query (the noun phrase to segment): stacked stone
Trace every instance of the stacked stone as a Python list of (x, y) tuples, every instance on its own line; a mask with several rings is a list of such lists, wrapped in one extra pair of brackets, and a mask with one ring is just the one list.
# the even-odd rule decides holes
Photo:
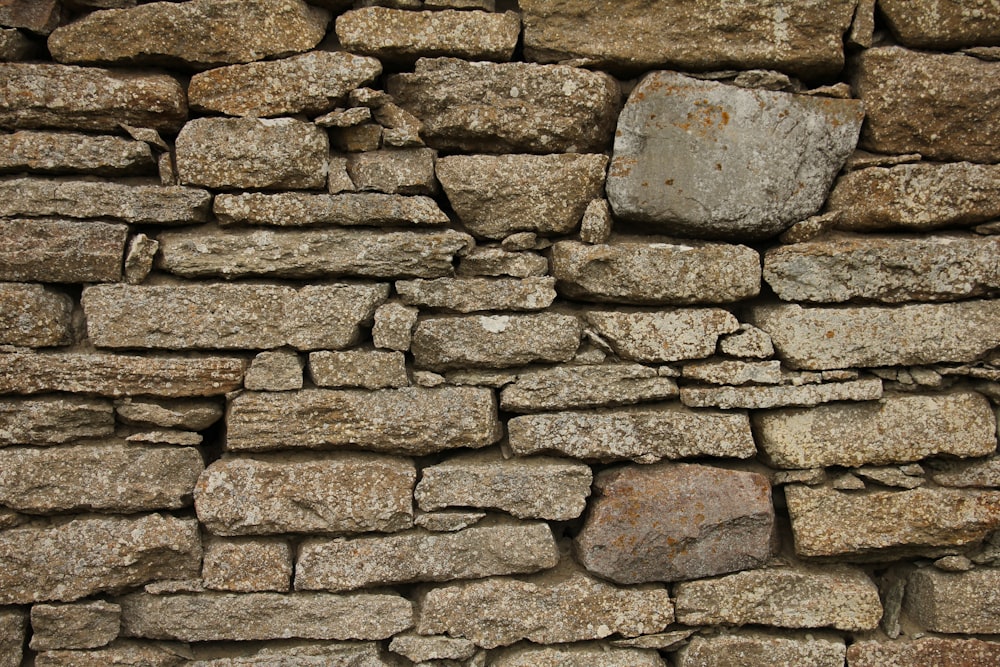
[(729, 3), (446, 0), (186, 0), (7, 0), (0, 16), (0, 667), (317, 665), (457, 667), (518, 666), (994, 665), (1000, 662), (1000, 465), (996, 456), (1000, 356), (1000, 14), (989, 0), (809, 0)]

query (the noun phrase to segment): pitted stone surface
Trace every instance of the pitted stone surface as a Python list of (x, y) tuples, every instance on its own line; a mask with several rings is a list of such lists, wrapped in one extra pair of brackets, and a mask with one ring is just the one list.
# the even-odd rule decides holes
[(673, 379), (659, 375), (654, 368), (632, 363), (559, 366), (551, 368), (531, 370), (518, 373), (516, 380), (503, 388), (500, 395), (500, 405), (503, 410), (515, 412), (530, 412), (614, 406), (675, 398), (678, 394), (677, 385)]
[(730, 312), (717, 308), (688, 308), (653, 311), (588, 311), (585, 316), (587, 321), (621, 358), (641, 362), (668, 362), (709, 357), (715, 352), (717, 341), (722, 334), (732, 333), (739, 330), (739, 322)]
[(108, 135), (94, 136), (80, 133), (58, 132), (46, 132), (23, 130), (0, 136), (0, 172), (17, 172), (26, 171), (46, 173), (95, 173), (105, 175), (133, 175), (152, 172), (155, 166), (151, 150), (147, 143)]
[(395, 288), (402, 302), (406, 305), (434, 308), (463, 313), (491, 310), (506, 310), (519, 311), (542, 310), (550, 306), (556, 297), (555, 279), (549, 276), (519, 279), (507, 278), (442, 278), (431, 280), (396, 281)]
[(321, 351), (311, 353), (309, 357), (309, 375), (318, 387), (362, 387), (366, 389), (377, 389), (409, 386), (409, 380), (405, 363), (405, 355), (401, 352), (378, 350), (355, 349), (342, 351)]
[(333, 195), (292, 192), (273, 193), (257, 193), (220, 194), (215, 198), (214, 211), (221, 225), (240, 224), (297, 227), (329, 225), (346, 226), (410, 227), (415, 226), (437, 226), (447, 223), (449, 219), (432, 199), (424, 196), (398, 196), (381, 193), (349, 193)]
[(987, 0), (976, 0), (960, 3), (942, 2), (938, 0), (879, 0), (879, 8), (893, 33), (902, 44), (917, 48), (944, 50), (980, 45), (990, 46), (1000, 44), (1000, 19), (995, 6)]
[(65, 443), (78, 439), (111, 435), (114, 430), (114, 412), (111, 402), (106, 400), (67, 396), (51, 395), (37, 398), (25, 398), (15, 397), (0, 399), (0, 446), (20, 444), (33, 446)]
[(65, 220), (0, 219), (0, 280), (55, 282), (99, 282), (120, 280), (122, 273), (122, 259), (128, 231), (127, 225)]
[(534, 276), (545, 276), (548, 270), (548, 263), (545, 257), (533, 252), (517, 251), (508, 251), (496, 246), (474, 247), (460, 259), (457, 274), (461, 276), (509, 276), (523, 278)]
[(681, 387), (680, 392), (681, 403), (693, 408), (714, 407), (724, 409), (763, 409), (787, 406), (815, 406), (825, 403), (845, 401), (874, 401), (882, 396), (883, 387), (881, 379), (869, 377), (857, 380), (816, 384), (770, 386), (710, 387)]
[(221, 538), (213, 537), (205, 541), (202, 575), (203, 585), (208, 589), (235, 592), (278, 591), (289, 591), (291, 587), (294, 552), (292, 545), (283, 538)]
[(571, 645), (555, 646), (517, 646), (495, 652), (490, 667), (665, 667), (666, 664), (656, 651), (647, 649), (611, 648), (601, 643), (580, 643)]
[(26, 638), (28, 622), (28, 616), (26, 612), (16, 607), (0, 608), (0, 667), (20, 667), (23, 654), (23, 648)]
[(764, 664), (805, 665), (812, 667), (843, 667), (846, 648), (843, 639), (832, 635), (817, 635), (813, 632), (803, 637), (756, 631), (746, 631), (737, 633), (727, 633), (714, 636), (697, 636), (676, 654), (678, 667), (757, 667)]
[(29, 647), (36, 652), (57, 649), (80, 649), (95, 648), (107, 645), (117, 638), (120, 627), (120, 609), (118, 605), (99, 600), (67, 604), (35, 604), (31, 610), (32, 637)]
[(74, 338), (72, 323), (73, 300), (68, 296), (54, 289), (35, 284), (10, 283), (0, 282), (0, 310), (3, 314), (0, 324), (0, 344), (28, 347), (50, 347), (71, 344)]
[(847, 651), (848, 666), (853, 667), (907, 667), (918, 664), (929, 665), (961, 665), (965, 667), (990, 667), (1000, 661), (1000, 644), (976, 639), (925, 637), (907, 641), (887, 641), (867, 640), (855, 642)]
[(994, 568), (977, 568), (967, 572), (955, 573), (945, 572), (932, 568), (925, 568), (912, 573), (907, 582), (904, 609), (926, 628), (934, 632), (970, 634), (974, 633), (995, 634), (1000, 627), (998, 584), (1000, 571)]

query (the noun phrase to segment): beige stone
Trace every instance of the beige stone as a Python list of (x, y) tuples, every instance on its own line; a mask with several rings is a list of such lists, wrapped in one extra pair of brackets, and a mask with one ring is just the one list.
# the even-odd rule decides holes
[(847, 650), (848, 663), (850, 667), (907, 667), (918, 664), (929, 665), (961, 665), (965, 667), (989, 667), (1000, 661), (1000, 644), (976, 639), (925, 637), (904, 641), (884, 641), (870, 640), (854, 642)]
[(31, 610), (32, 633), (30, 648), (35, 651), (44, 651), (56, 649), (82, 649), (95, 648), (107, 645), (118, 637), (120, 622), (120, 609), (118, 605), (99, 600), (85, 602), (65, 604), (35, 604)]
[(107, 436), (114, 432), (114, 411), (109, 400), (53, 395), (36, 398), (11, 397), (0, 400), (0, 446), (19, 444), (38, 446), (39, 445), (60, 444), (83, 438)]
[(376, 389), (404, 387), (409, 385), (405, 356), (402, 352), (360, 349), (356, 350), (311, 352), (309, 358), (309, 372), (314, 384), (319, 387), (359, 387), (367, 389)]
[(510, 252), (498, 247), (475, 247), (460, 259), (457, 273), (461, 276), (509, 276), (523, 278), (534, 276), (544, 276), (548, 271), (548, 262), (545, 257), (533, 252)]
[(172, 428), (176, 427), (194, 430), (204, 430), (222, 418), (223, 410), (217, 402), (209, 399), (161, 400), (128, 397), (115, 402), (115, 409), (118, 419), (124, 423), (145, 426), (157, 426), (165, 428)]
[(244, 388), (253, 391), (282, 391), (303, 389), (303, 359), (293, 350), (273, 350), (259, 353), (255, 356), (244, 378)]
[(415, 328), (419, 312), (417, 308), (406, 306), (396, 301), (391, 301), (380, 306), (375, 310), (372, 332), (374, 347), (398, 351), (407, 351), (410, 347), (413, 329)]
[(402, 634), (394, 637), (389, 645), (389, 651), (401, 655), (414, 662), (434, 660), (467, 660), (475, 655), (477, 648), (473, 642), (463, 639), (453, 638), (445, 636), (423, 636), (415, 634)]
[(414, 524), (429, 531), (440, 532), (453, 532), (464, 529), (476, 524), (487, 516), (487, 512), (480, 511), (446, 510), (444, 511), (427, 513), (419, 512), (414, 516)]
[(39, 173), (93, 173), (105, 175), (134, 175), (153, 172), (155, 165), (149, 146), (143, 142), (107, 135), (96, 136), (72, 132), (47, 132), (22, 130), (0, 136), (0, 172), (16, 172), (27, 171)]
[(736, 332), (721, 336), (718, 342), (718, 348), (720, 353), (738, 358), (765, 359), (774, 355), (773, 343), (767, 333), (749, 324), (741, 324)]
[(8, 283), (0, 282), (0, 312), (4, 313), (0, 324), (0, 344), (28, 347), (48, 347), (72, 344), (74, 340), (72, 321), (73, 300), (68, 296), (56, 290), (36, 284)]
[(159, 243), (144, 234), (140, 233), (133, 236), (129, 242), (124, 263), (124, 279), (129, 284), (139, 284), (146, 280), (152, 269), (155, 257), (159, 247)]
[(516, 380), (504, 387), (500, 395), (500, 405), (503, 410), (515, 412), (529, 412), (614, 406), (675, 398), (679, 393), (674, 379), (658, 375), (655, 369), (636, 363), (591, 365), (564, 366), (526, 371), (517, 374)]
[(406, 195), (432, 195), (437, 193), (438, 185), (435, 174), (436, 151), (428, 148), (402, 148), (351, 154), (347, 157), (346, 168), (351, 180), (357, 190)]
[(665, 667), (666, 664), (656, 651), (651, 650), (624, 648), (610, 648), (603, 644), (597, 642), (558, 646), (519, 646), (497, 651), (491, 662), (491, 667)]
[(992, 455), (990, 458), (968, 461), (951, 461), (942, 465), (930, 475), (934, 482), (941, 486), (962, 488), (967, 487), (1000, 487), (1000, 458)]
[(80, 283), (87, 282), (118, 281), (121, 277), (121, 266), (128, 228), (121, 224), (59, 220), (8, 219), (0, 221), (0, 280)]
[(413, 226), (436, 226), (447, 223), (449, 219), (432, 199), (422, 196), (411, 197), (378, 193), (347, 193), (335, 195), (289, 192), (272, 194), (254, 193), (222, 194), (215, 199), (214, 212), (222, 225), (234, 223), (257, 225), (300, 227), (316, 225), (408, 227)]
[(93, 650), (56, 650), (40, 652), (36, 657), (36, 667), (126, 667), (137, 665), (148, 667), (186, 667), (187, 663), (185, 656), (189, 654), (185, 646), (178, 644), (169, 644), (164, 642), (150, 643), (138, 642), (130, 640), (117, 640), (106, 647)]
[(522, 311), (541, 310), (550, 306), (556, 297), (554, 277), (509, 278), (441, 278), (430, 280), (419, 279), (395, 282), (395, 288), (402, 302), (407, 305), (464, 313), (491, 310)]
[(911, 574), (907, 582), (904, 608), (916, 622), (932, 632), (974, 634), (995, 634), (1000, 626), (1000, 616), (998, 612), (998, 570), (994, 568), (977, 568), (967, 572), (957, 573), (943, 572), (934, 568), (923, 568)]
[(26, 638), (28, 617), (26, 612), (16, 607), (0, 608), (0, 667), (20, 667), (22, 660), (23, 648)]
[(882, 380), (878, 378), (864, 378), (858, 380), (805, 385), (718, 387), (681, 387), (680, 392), (680, 399), (686, 406), (694, 408), (714, 407), (724, 409), (740, 408), (745, 409), (763, 409), (787, 406), (814, 406), (826, 403), (844, 401), (873, 401), (881, 398), (883, 389)]
[(979, 45), (993, 46), (1000, 42), (1000, 18), (991, 4), (985, 0), (979, 0), (958, 4), (933, 0), (904, 1), (900, 0), (879, 0), (879, 7), (891, 30), (901, 43), (909, 47), (943, 50)]
[(685, 363), (682, 368), (682, 377), (718, 385), (771, 384), (780, 384), (783, 379), (779, 361), (748, 362), (736, 360), (720, 359), (710, 359), (703, 361), (696, 361)]
[(31, 59), (37, 52), (36, 43), (28, 37), (26, 33), (14, 28), (0, 28), (0, 61), (22, 61)]
[(678, 667), (757, 667), (764, 664), (787, 665), (799, 665), (813, 667), (840, 667), (844, 666), (845, 648), (844, 639), (831, 635), (815, 635), (811, 633), (805, 637), (755, 631), (746, 631), (712, 636), (697, 636), (676, 654)]
[(272, 591), (289, 591), (291, 587), (294, 551), (289, 542), (281, 538), (225, 538), (211, 537), (204, 545), (202, 580), (206, 589), (236, 592)]
[(607, 341), (620, 358), (642, 362), (668, 362), (709, 357), (714, 353), (720, 335), (737, 331), (740, 324), (733, 315), (719, 308), (687, 308), (652, 311), (588, 311), (584, 317), (601, 338)]
[(347, 641), (343, 642), (327, 641), (312, 642), (299, 640), (272, 641), (262, 644), (235, 644), (230, 643), (224, 647), (216, 648), (210, 643), (205, 650), (199, 650), (201, 646), (195, 648), (196, 661), (184, 663), (186, 667), (259, 667), (264, 664), (270, 667), (396, 667), (396, 663), (381, 654), (379, 642), (367, 642)]
[(610, 206), (606, 199), (594, 199), (588, 204), (581, 222), (580, 233), (580, 238), (583, 243), (594, 244), (607, 244), (612, 232), (613, 222), (611, 215)]

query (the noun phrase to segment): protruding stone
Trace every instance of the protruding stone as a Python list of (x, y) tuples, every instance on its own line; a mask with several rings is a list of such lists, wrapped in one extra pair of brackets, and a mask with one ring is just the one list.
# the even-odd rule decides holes
[(578, 226), (589, 202), (601, 194), (608, 157), (598, 154), (555, 154), (551, 155), (476, 155), (443, 157), (436, 162), (436, 173), (447, 196), (464, 226), (477, 237), (500, 239), (518, 231), (529, 231), (545, 235), (569, 234)]
[(289, 55), (310, 50), (324, 37), (330, 14), (325, 10), (313, 7), (300, 0), (193, 0), (185, 3), (155, 3), (129, 8), (92, 13), (55, 31), (49, 38), (48, 47), (54, 59), (60, 62), (141, 65), (163, 65), (202, 69), (224, 64), (248, 62)]
[(202, 580), (207, 589), (235, 592), (272, 591), (284, 592), (290, 590), (293, 567), (294, 548), (283, 538), (219, 538), (213, 537), (206, 542), (203, 561)]
[(718, 343), (719, 352), (733, 357), (753, 359), (765, 359), (774, 355), (773, 343), (767, 333), (749, 324), (741, 324), (738, 330), (734, 333), (721, 336)]
[(111, 403), (106, 400), (65, 396), (48, 396), (37, 398), (9, 398), (0, 400), (0, 446), (16, 444), (39, 445), (60, 444), (79, 439), (112, 435), (114, 428), (114, 414)]
[(955, 5), (934, 0), (879, 0), (879, 8), (896, 38), (904, 45), (916, 48), (947, 50), (979, 45), (992, 46), (1000, 42), (1000, 18), (987, 0), (978, 0), (962, 5)]
[(544, 153), (601, 151), (610, 139), (620, 95), (619, 85), (609, 75), (559, 65), (543, 66), (526, 63), (505, 63), (471, 62), (450, 58), (418, 59), (414, 72), (395, 75), (388, 79), (388, 91), (403, 108), (420, 118), (424, 125), (423, 135), (429, 146), (440, 149), (500, 153), (525, 152)]
[(276, 194), (254, 193), (222, 194), (215, 199), (214, 211), (221, 224), (226, 225), (232, 223), (291, 227), (328, 225), (349, 226), (406, 227), (415, 226), (436, 226), (448, 223), (449, 219), (432, 199), (422, 196), (409, 197), (376, 193), (348, 193), (336, 195), (285, 192)]
[(556, 367), (518, 373), (516, 381), (505, 386), (501, 394), (501, 408), (506, 411), (529, 412), (614, 406), (674, 398), (678, 395), (677, 385), (671, 378), (659, 376), (655, 369), (637, 364), (623, 363)]
[(358, 349), (358, 350), (311, 352), (309, 359), (309, 372), (314, 384), (319, 387), (361, 387), (367, 389), (375, 389), (404, 387), (409, 385), (405, 356), (402, 352)]
[(523, 278), (534, 276), (544, 276), (548, 271), (548, 262), (545, 257), (533, 252), (509, 252), (497, 247), (475, 247), (460, 259), (457, 273), (461, 276), (509, 276)]
[(544, 309), (551, 305), (556, 296), (554, 277), (529, 277), (523, 279), (501, 278), (496, 279), (482, 278), (443, 278), (428, 280), (397, 281), (395, 287), (403, 303), (412, 306), (435, 308), (462, 313), (491, 310), (526, 311)]
[(616, 216), (672, 233), (699, 238), (757, 239), (777, 235), (794, 223), (815, 214), (823, 204), (835, 176), (854, 149), (864, 115), (860, 102), (743, 88), (667, 72), (648, 74), (631, 93), (619, 120), (607, 185), (608, 198)]
[[(990, 667), (1000, 662), (1000, 643), (983, 641), (978, 639), (924, 637), (906, 641), (886, 641), (868, 640), (855, 642), (847, 650), (848, 666), (853, 667), (908, 667), (912, 665), (961, 665), (965, 667)], [(980, 592), (972, 594), (978, 597)]]
[(152, 269), (155, 256), (159, 248), (159, 243), (144, 234), (140, 233), (132, 237), (129, 243), (124, 262), (124, 279), (129, 284), (140, 284), (147, 278)]
[(353, 185), (360, 191), (368, 191), (406, 195), (432, 195), (437, 193), (438, 185), (435, 175), (436, 151), (428, 148), (401, 148), (350, 154), (347, 159), (346, 167)]
[(881, 379), (871, 377), (851, 381), (814, 384), (770, 386), (710, 387), (692, 387), (688, 386), (680, 388), (680, 399), (686, 406), (696, 408), (715, 407), (723, 409), (739, 408), (744, 409), (764, 409), (787, 406), (811, 406), (838, 401), (874, 401), (882, 396), (883, 387)]
[(141, 174), (154, 172), (155, 164), (149, 147), (146, 143), (113, 136), (97, 136), (70, 132), (60, 133), (22, 130), (9, 134), (0, 135), (0, 172), (73, 173), (93, 173), (105, 175)]
[(407, 306), (393, 300), (380, 306), (375, 310), (372, 332), (374, 347), (400, 351), (405, 351), (409, 350), (412, 338), (412, 332), (416, 325), (419, 313), (418, 309)]
[(72, 344), (74, 337), (72, 323), (73, 300), (67, 295), (42, 285), (0, 282), (0, 312), (4, 313), (0, 325), (0, 344), (28, 347), (48, 347)]
[(720, 335), (737, 331), (740, 324), (730, 312), (717, 308), (688, 308), (651, 311), (590, 311), (585, 316), (587, 321), (601, 338), (607, 341), (620, 358), (643, 362), (668, 362), (709, 357), (714, 353)]
[(623, 648), (610, 648), (602, 643), (577, 643), (579, 644), (556, 646), (538, 646), (524, 645), (501, 650), (495, 653), (491, 660), (491, 667), (666, 667), (666, 664), (656, 651), (645, 649)]
[(756, 667), (763, 664), (808, 665), (812, 667), (843, 667), (846, 647), (843, 639), (832, 635), (816, 635), (812, 633), (802, 637), (756, 631), (735, 632), (709, 636), (696, 636), (676, 654), (678, 667)]
[(958, 573), (943, 572), (934, 568), (923, 568), (912, 573), (907, 582), (904, 609), (919, 623), (931, 632), (975, 634), (996, 634), (1000, 626), (1000, 616), (997, 611), (1000, 570), (993, 568), (977, 568), (968, 572)]
[(115, 406), (118, 419), (125, 423), (143, 426), (156, 426), (166, 428), (180, 428), (198, 431), (206, 429), (223, 417), (223, 410), (217, 402), (210, 400), (163, 400), (132, 398), (117, 400)]
[(120, 627), (120, 606), (100, 600), (68, 604), (35, 604), (31, 610), (32, 637), (29, 647), (35, 651), (44, 651), (56, 649), (82, 649), (95, 648), (107, 645), (117, 638)]
[(200, 522), (214, 534), (228, 536), (288, 533), (329, 533), (373, 531), (390, 532), (412, 527), (412, 490), (417, 475), (411, 460), (366, 453), (350, 453), (261, 455), (225, 458), (211, 464), (201, 476), (195, 489), (195, 504)]

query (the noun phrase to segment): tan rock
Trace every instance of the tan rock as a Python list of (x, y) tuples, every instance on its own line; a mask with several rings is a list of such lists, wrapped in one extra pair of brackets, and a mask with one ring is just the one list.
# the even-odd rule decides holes
[(46, 132), (22, 130), (0, 136), (0, 172), (74, 173), (93, 173), (105, 175), (116, 175), (152, 173), (156, 167), (148, 144), (114, 136), (96, 136), (71, 132)]
[(710, 359), (703, 361), (696, 361), (685, 363), (682, 368), (682, 377), (720, 385), (769, 384), (780, 384), (783, 379), (779, 361), (748, 362), (736, 360), (720, 359)]
[(733, 315), (719, 308), (688, 308), (684, 309), (666, 309), (655, 311), (588, 311), (584, 317), (601, 338), (607, 341), (620, 358), (643, 362), (667, 362), (708, 357), (714, 353), (720, 335), (737, 331), (740, 324)]
[(290, 591), (294, 552), (289, 542), (281, 538), (221, 538), (213, 537), (206, 541), (203, 560), (202, 581), (206, 589), (236, 592), (272, 591)]
[(968, 572), (956, 573), (943, 572), (934, 568), (925, 568), (913, 572), (908, 579), (904, 601), (904, 608), (916, 622), (933, 632), (972, 634), (970, 633), (995, 634), (1000, 625), (1000, 617), (997, 612), (998, 594), (998, 570), (993, 568), (977, 568)]
[(959, 5), (931, 0), (920, 0), (913, 2), (898, 0), (879, 0), (879, 7), (892, 32), (902, 44), (915, 48), (938, 49), (946, 50), (979, 45), (992, 46), (1000, 42), (1000, 18), (987, 0), (977, 0)]
[(389, 645), (389, 651), (401, 655), (414, 662), (434, 660), (466, 660), (473, 657), (477, 651), (475, 644), (467, 640), (442, 636), (423, 636), (415, 634), (402, 634), (394, 637)]
[(52, 220), (9, 219), (0, 221), (0, 280), (82, 283), (87, 282), (117, 281), (121, 279), (121, 265), (128, 230), (125, 225), (95, 222)]
[(0, 608), (0, 667), (20, 667), (22, 662), (23, 648), (26, 638), (28, 617), (26, 612), (16, 607)]
[(755, 667), (764, 664), (808, 665), (812, 667), (843, 667), (846, 646), (843, 639), (832, 635), (815, 635), (811, 633), (803, 637), (757, 631), (745, 631), (711, 636), (697, 636), (676, 654), (678, 667)]
[(288, 641), (270, 641), (264, 644), (230, 644), (224, 649), (196, 651), (197, 660), (184, 663), (186, 667), (257, 667), (264, 665), (279, 667), (321, 666), (326, 667), (395, 667), (396, 663), (382, 656), (379, 642), (359, 642), (355, 641), (339, 642), (328, 641), (312, 642), (292, 640)]
[(402, 302), (407, 305), (465, 313), (489, 310), (505, 310), (518, 311), (541, 310), (551, 305), (556, 296), (554, 277), (507, 278), (441, 278), (430, 280), (419, 279), (395, 282), (395, 288)]
[(941, 486), (962, 488), (967, 487), (1000, 487), (1000, 458), (993, 456), (989, 458), (971, 461), (949, 462), (942, 465), (940, 470), (936, 470), (930, 475), (934, 482)]
[(435, 175), (436, 151), (428, 148), (401, 148), (350, 154), (347, 158), (346, 168), (353, 184), (358, 190), (407, 195), (432, 195), (437, 193), (438, 185)]
[(184, 3), (153, 4), (90, 14), (55, 31), (49, 38), (48, 47), (54, 59), (60, 62), (141, 65), (165, 65), (202, 69), (224, 64), (255, 61), (307, 51), (317, 45), (324, 36), (330, 16), (327, 11), (313, 7), (300, 0), (194, 0)]
[(419, 313), (418, 309), (406, 306), (396, 301), (391, 301), (380, 306), (375, 310), (372, 332), (374, 347), (406, 352), (410, 347), (412, 336), (412, 332), (416, 325)]
[(534, 370), (518, 373), (516, 381), (504, 387), (500, 396), (501, 408), (506, 411), (521, 412), (614, 406), (673, 398), (678, 395), (677, 385), (671, 378), (659, 376), (655, 369), (637, 364), (624, 363), (595, 365), (565, 366)]
[(182, 446), (193, 447), (202, 444), (203, 440), (203, 436), (197, 433), (185, 431), (167, 430), (145, 432), (135, 433), (126, 437), (125, 441), (129, 443)]
[(29, 60), (37, 54), (37, 50), (35, 42), (27, 36), (27, 34), (17, 29), (11, 28), (0, 28), (0, 61), (20, 61)]
[(721, 336), (718, 343), (719, 352), (733, 357), (755, 359), (765, 359), (774, 355), (773, 343), (767, 333), (749, 324), (741, 324), (738, 330), (734, 333)]
[(148, 667), (180, 667), (187, 664), (185, 656), (190, 654), (184, 645), (161, 642), (153, 643), (146, 643), (129, 640), (117, 640), (108, 646), (93, 650), (60, 650), (44, 651), (37, 654), (35, 663), (37, 667), (97, 667), (142, 665)]
[(414, 516), (414, 524), (429, 531), (440, 532), (453, 532), (464, 529), (476, 524), (487, 516), (487, 512), (481, 511), (446, 510), (444, 511), (427, 513), (419, 512)]
[(74, 340), (72, 321), (73, 301), (69, 296), (53, 289), (36, 284), (8, 283), (0, 282), (0, 310), (4, 315), (0, 323), (0, 344), (30, 347), (47, 347), (71, 344)]
[(116, 639), (119, 633), (120, 609), (118, 605), (99, 600), (85, 602), (65, 604), (35, 604), (31, 610), (32, 634), (30, 648), (35, 651), (43, 651), (57, 649), (80, 649), (95, 648), (107, 645)]
[(145, 281), (152, 269), (155, 257), (159, 247), (159, 243), (144, 234), (140, 233), (135, 235), (130, 239), (126, 253), (124, 265), (124, 279), (129, 284), (139, 284)]
[(253, 391), (275, 391), (298, 390), (303, 388), (303, 359), (293, 350), (272, 350), (259, 353), (255, 356), (244, 378), (244, 388)]
[(479, 275), (496, 276), (509, 276), (523, 278), (534, 276), (544, 276), (548, 271), (548, 262), (545, 257), (533, 252), (509, 252), (497, 247), (475, 247), (460, 259), (457, 273), (461, 276), (475, 276)]
[(12, 397), (0, 400), (0, 446), (17, 444), (34, 445), (60, 444), (78, 439), (111, 435), (114, 430), (114, 412), (108, 400), (53, 395), (37, 398)]
[(216, 197), (214, 211), (221, 224), (226, 225), (231, 223), (298, 227), (320, 225), (399, 227), (422, 226), (437, 226), (450, 221), (433, 200), (423, 196), (409, 197), (377, 193), (349, 193), (333, 195), (291, 192), (273, 194), (259, 193), (222, 194)]
[(446, 150), (501, 153), (524, 152), (546, 153), (600, 151), (611, 138), (620, 93), (618, 83), (606, 74), (562, 66), (543, 66), (526, 63), (497, 64), (444, 58), (418, 60), (414, 72), (390, 76), (386, 88), (399, 105), (424, 122), (423, 137), (431, 147)]
[(500, 434), (495, 398), (491, 390), (476, 387), (407, 388), (372, 391), (307, 389), (300, 392), (264, 393), (245, 393), (230, 402), (226, 445), (228, 449), (258, 451), (271, 449), (341, 447), (346, 446), (411, 455), (424, 455), (458, 447), (480, 448), (496, 442)]
[(314, 384), (319, 387), (361, 387), (367, 389), (395, 388), (409, 386), (409, 379), (407, 374), (405, 354), (397, 351), (367, 350), (356, 350), (311, 352), (309, 358), (309, 372)]
[(222, 418), (223, 410), (217, 402), (210, 400), (189, 399), (185, 400), (163, 400), (136, 398), (131, 397), (115, 401), (115, 409), (118, 419), (127, 424), (172, 428), (176, 427), (194, 430), (204, 430)]
[(865, 378), (858, 380), (796, 386), (787, 385), (779, 386), (701, 387), (681, 387), (680, 392), (681, 403), (689, 407), (696, 408), (715, 407), (723, 409), (739, 408), (744, 409), (764, 409), (785, 406), (812, 406), (837, 401), (877, 401), (882, 395), (883, 388), (881, 378)]
[(656, 651), (651, 650), (624, 648), (610, 648), (602, 643), (595, 642), (560, 646), (536, 646), (524, 645), (501, 650), (495, 653), (490, 664), (494, 667), (665, 667), (666, 664)]
[(214, 534), (227, 536), (287, 533), (332, 533), (373, 531), (390, 532), (412, 527), (412, 492), (417, 474), (411, 460), (356, 452), (351, 453), (262, 455), (225, 458), (213, 463), (204, 471), (195, 488), (195, 505), (200, 522)]
[(606, 199), (594, 199), (588, 204), (581, 222), (580, 235), (582, 243), (595, 244), (604, 244), (608, 242), (612, 232), (613, 221), (611, 215), (610, 206)]
[(906, 667), (917, 664), (932, 665), (961, 665), (965, 667), (989, 667), (1000, 661), (1000, 644), (976, 639), (925, 637), (906, 641), (879, 641), (871, 640), (854, 642), (848, 649), (847, 655), (849, 667)]

